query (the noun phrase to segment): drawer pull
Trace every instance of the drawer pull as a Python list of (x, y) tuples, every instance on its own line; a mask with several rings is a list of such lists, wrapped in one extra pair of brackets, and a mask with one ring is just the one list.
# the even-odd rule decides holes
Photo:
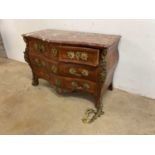
[(51, 51), (52, 56), (55, 57), (57, 56), (58, 52), (59, 51), (55, 48), (52, 48)]
[(70, 59), (74, 59), (75, 55), (74, 52), (70, 51), (68, 53), (67, 51), (67, 55)]
[(68, 51), (67, 54), (68, 58), (73, 59), (80, 60), (87, 61), (88, 57), (88, 54), (84, 52), (78, 52)]
[(69, 71), (69, 73), (73, 75), (81, 77), (79, 76), (88, 76), (89, 73), (88, 70), (84, 69), (82, 69), (81, 74), (77, 73), (76, 69), (74, 68), (70, 68)]
[(76, 70), (74, 68), (70, 68), (69, 71), (70, 74), (77, 76), (81, 76), (81, 74), (76, 73)]
[(80, 60), (81, 54), (81, 52), (76, 52), (76, 59), (79, 60)]

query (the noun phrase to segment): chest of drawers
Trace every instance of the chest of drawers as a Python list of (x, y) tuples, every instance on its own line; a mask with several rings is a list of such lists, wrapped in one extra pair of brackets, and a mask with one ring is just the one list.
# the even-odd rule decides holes
[(75, 91), (86, 92), (94, 96), (96, 110), (90, 109), (86, 112), (86, 118), (82, 120), (87, 123), (91, 122), (101, 115), (103, 114), (102, 107), (102, 96), (106, 89), (112, 90), (112, 86), (114, 71), (118, 62), (118, 44), (121, 36), (113, 35), (108, 35), (93, 33), (76, 32), (72, 31), (53, 30), (47, 29), (22, 35), (26, 44), (26, 48), (24, 54), (24, 58), (28, 63), (32, 70), (33, 79), (32, 84), (36, 87), (39, 83), (38, 79), (41, 78), (46, 80), (55, 88), (58, 93), (71, 92)]

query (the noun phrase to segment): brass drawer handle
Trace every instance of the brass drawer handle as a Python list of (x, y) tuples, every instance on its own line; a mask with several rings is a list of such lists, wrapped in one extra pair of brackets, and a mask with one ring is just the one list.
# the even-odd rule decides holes
[(76, 69), (74, 68), (70, 68), (69, 71), (69, 73), (73, 75), (81, 77), (79, 76), (88, 76), (89, 74), (88, 70), (84, 69), (81, 71), (81, 74), (77, 73)]
[(74, 52), (70, 51), (68, 53), (67, 51), (67, 55), (70, 59), (74, 59), (75, 55)]
[(81, 76), (81, 74), (76, 73), (76, 70), (74, 68), (70, 68), (69, 71), (70, 74), (77, 76)]
[[(78, 85), (78, 82), (76, 81), (72, 81), (71, 85), (76, 89), (79, 88), (77, 89), (81, 89), (82, 87)], [(83, 89), (89, 89), (90, 87), (88, 83), (84, 83), (83, 86)]]
[(69, 51), (68, 50), (67, 55), (70, 59), (74, 59), (79, 60), (87, 61), (88, 57), (88, 54), (84, 52), (77, 52)]
[(76, 59), (79, 60), (80, 60), (81, 54), (81, 52), (76, 52), (75, 56), (76, 54)]
[(59, 51), (55, 48), (52, 48), (51, 51), (52, 56), (55, 57), (57, 56), (58, 52)]

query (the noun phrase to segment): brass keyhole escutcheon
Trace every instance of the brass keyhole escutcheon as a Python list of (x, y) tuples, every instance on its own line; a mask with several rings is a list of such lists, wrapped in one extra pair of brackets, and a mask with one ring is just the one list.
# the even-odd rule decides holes
[(57, 73), (57, 66), (56, 65), (52, 65), (51, 70), (53, 73)]
[(55, 48), (52, 48), (51, 51), (52, 56), (55, 57), (57, 56), (58, 52), (59, 51)]

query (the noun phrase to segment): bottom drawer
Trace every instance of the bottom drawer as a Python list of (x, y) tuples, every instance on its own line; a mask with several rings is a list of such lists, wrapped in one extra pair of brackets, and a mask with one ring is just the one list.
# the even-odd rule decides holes
[(68, 90), (72, 91), (76, 90), (83, 91), (91, 93), (95, 93), (97, 88), (96, 83), (92, 82), (87, 80), (79, 79), (64, 77), (57, 76), (53, 76), (49, 79), (52, 79), (50, 80), (53, 86), (54, 84), (57, 87)]

